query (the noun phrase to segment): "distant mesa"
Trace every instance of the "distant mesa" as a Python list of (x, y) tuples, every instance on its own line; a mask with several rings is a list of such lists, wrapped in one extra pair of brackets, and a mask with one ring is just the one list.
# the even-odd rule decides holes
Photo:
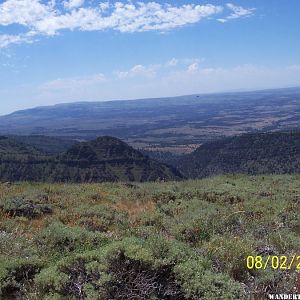
[[(246, 92), (236, 92), (213, 94), (200, 94), (175, 97), (121, 101), (85, 102), (61, 104), (51, 106), (39, 107), (15, 112), (5, 116), (0, 116), (0, 135), (21, 135), (25, 136), (40, 135), (63, 138), (65, 146), (71, 147), (67, 140), (92, 140), (100, 136), (112, 136), (120, 138), (135, 148), (144, 150), (159, 149), (165, 152), (180, 153), (187, 153), (190, 145), (199, 145), (228, 136), (233, 136), (247, 133), (279, 131), (295, 129), (300, 123), (300, 88), (281, 89)], [(48, 144), (48, 152), (54, 153), (53, 148)], [(60, 152), (66, 149), (61, 147)]]

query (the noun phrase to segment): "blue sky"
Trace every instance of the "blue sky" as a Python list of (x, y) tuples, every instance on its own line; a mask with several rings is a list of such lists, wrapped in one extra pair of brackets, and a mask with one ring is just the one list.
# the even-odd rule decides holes
[(86, 0), (45, 1), (31, 0), (0, 0), (0, 115), (20, 109), (36, 106), (78, 101), (94, 101), (143, 98), (224, 91), (296, 86), (300, 86), (300, 0), (263, 0), (201, 1), (197, 0), (159, 1), (108, 1)]

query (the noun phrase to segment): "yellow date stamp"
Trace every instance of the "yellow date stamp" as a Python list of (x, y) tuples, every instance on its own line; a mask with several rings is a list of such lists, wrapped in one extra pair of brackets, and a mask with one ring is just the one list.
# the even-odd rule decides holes
[(270, 268), (276, 270), (300, 270), (300, 255), (293, 255), (289, 256), (281, 255), (282, 256), (276, 255), (269, 255), (267, 256), (248, 256), (246, 259), (246, 265), (249, 270), (257, 270)]

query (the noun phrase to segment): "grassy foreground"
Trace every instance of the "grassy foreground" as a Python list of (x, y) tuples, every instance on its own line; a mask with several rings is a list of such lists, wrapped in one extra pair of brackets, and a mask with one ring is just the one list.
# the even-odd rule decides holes
[(247, 270), (246, 257), (250, 255), (300, 255), (300, 176), (287, 176), (232, 176), (216, 177), (202, 180), (171, 183), (120, 184), (38, 184), (28, 183), (0, 185), (0, 299), (171, 299), (265, 299), (267, 293), (300, 292), (300, 275), (294, 270), (273, 270), (268, 267), (264, 270)]

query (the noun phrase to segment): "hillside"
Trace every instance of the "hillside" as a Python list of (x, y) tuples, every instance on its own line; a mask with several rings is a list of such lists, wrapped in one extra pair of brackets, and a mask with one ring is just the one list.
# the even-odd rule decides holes
[(8, 156), (28, 156), (30, 155), (35, 156), (40, 155), (43, 153), (34, 147), (28, 144), (20, 143), (12, 139), (5, 136), (0, 136), (0, 153), (1, 157)]
[(269, 257), (286, 256), (289, 264), (293, 256), (300, 248), (299, 227), (300, 203), (300, 179), (298, 175), (282, 175), (278, 176), (226, 176), (185, 182), (132, 184), (114, 183), (90, 184), (45, 184), (25, 183), (8, 185), (0, 184), (0, 299), (15, 299), (91, 299), (95, 300), (106, 299), (122, 300), (137, 299), (185, 300), (209, 300), (222, 299), (230, 300), (267, 299), (269, 293), (300, 293), (299, 275), (295, 265), (290, 269), (272, 269), (269, 263), (265, 269), (247, 269), (246, 260), (247, 256), (262, 256), (264, 263)]
[(70, 138), (64, 137), (55, 137), (39, 135), (28, 135), (30, 136), (22, 135), (11, 135), (13, 136), (9, 136), (9, 138), (21, 143), (29, 145), (42, 152), (49, 154), (58, 154), (62, 152), (66, 151), (79, 141)]
[[(2, 162), (2, 180), (18, 180), (20, 174), (26, 174), (25, 180), (37, 180), (37, 176), (43, 181), (57, 181), (72, 180), (77, 182), (96, 181), (143, 181), (172, 178), (177, 179), (182, 177), (174, 168), (178, 170), (188, 178), (201, 178), (214, 175), (233, 173), (256, 174), (288, 174), (300, 172), (300, 131), (293, 131), (289, 132), (259, 133), (236, 136), (205, 143), (192, 153), (185, 155), (180, 155), (169, 152), (150, 151), (144, 150), (138, 151), (116, 138), (108, 137), (103, 137), (92, 141), (79, 143), (74, 140), (44, 136), (16, 136), (0, 139), (0, 150)], [(173, 169), (167, 166), (173, 166)]]
[(113, 136), (120, 138), (136, 148), (147, 150), (168, 151), (175, 153), (189, 153), (196, 149), (200, 144), (228, 136), (254, 132), (277, 131), (298, 128), (300, 123), (300, 88), (283, 89), (233, 93), (197, 95), (167, 98), (124, 101), (70, 103), (44, 107), (39, 107), (15, 112), (9, 115), (0, 117), (0, 134), (60, 136), (66, 138), (87, 140), (106, 135)]
[(64, 153), (57, 155), (50, 155), (38, 150), (30, 145), (18, 142), (12, 138), (2, 138), (0, 141), (0, 180), (5, 181), (25, 181), (60, 182), (92, 182), (115, 181), (144, 181), (167, 180), (175, 180), (183, 177), (173, 168), (148, 158), (125, 143), (115, 138), (109, 137), (102, 137), (89, 142), (77, 143)]
[(258, 174), (288, 174), (300, 172), (300, 132), (277, 132), (279, 133), (249, 134), (232, 137), (204, 144), (192, 153), (184, 156), (178, 159), (173, 160), (173, 165), (189, 178), (200, 178), (213, 175), (233, 173)]

